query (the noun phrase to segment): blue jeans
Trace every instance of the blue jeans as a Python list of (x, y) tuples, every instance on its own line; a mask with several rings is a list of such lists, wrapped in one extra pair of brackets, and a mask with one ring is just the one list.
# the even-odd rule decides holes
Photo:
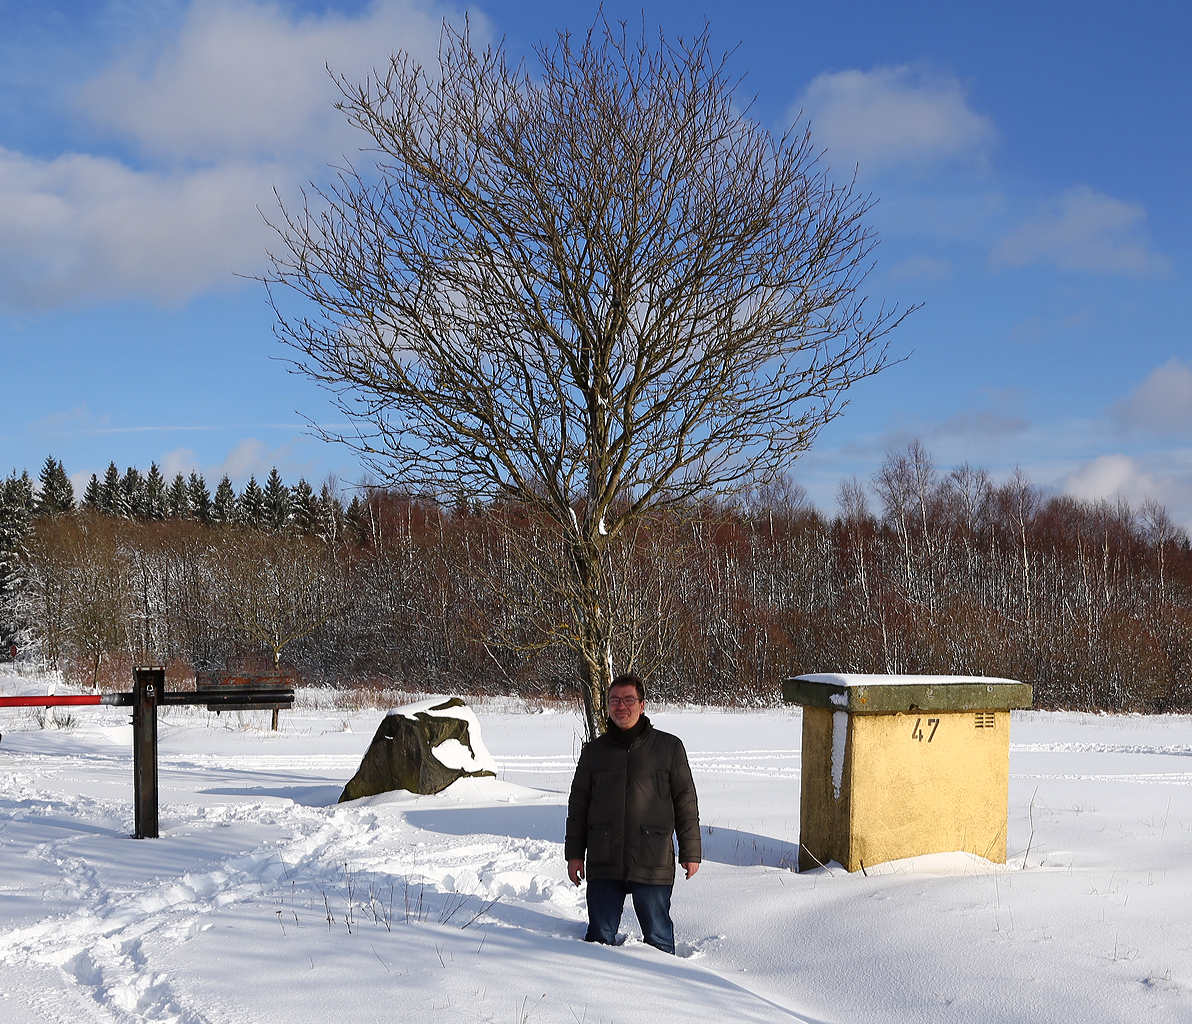
[(645, 942), (667, 953), (675, 954), (673, 926), (670, 915), (672, 886), (605, 879), (589, 879), (587, 885), (587, 900), (589, 923), (585, 941), (614, 945), (626, 895), (632, 895), (634, 910), (640, 924)]

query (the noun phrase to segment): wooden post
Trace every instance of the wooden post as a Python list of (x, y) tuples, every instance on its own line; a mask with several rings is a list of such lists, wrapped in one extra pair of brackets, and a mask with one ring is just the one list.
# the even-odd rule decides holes
[(163, 667), (139, 667), (134, 669), (133, 724), (135, 839), (158, 838), (157, 708), (164, 688), (165, 674)]

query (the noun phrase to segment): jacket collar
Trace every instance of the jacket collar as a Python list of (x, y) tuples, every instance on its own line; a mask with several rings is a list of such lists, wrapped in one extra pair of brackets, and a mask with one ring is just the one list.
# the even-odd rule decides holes
[(605, 735), (613, 742), (626, 748), (631, 747), (635, 740), (652, 727), (647, 715), (642, 714), (637, 723), (630, 730), (623, 730), (616, 726), (610, 717), (607, 721), (607, 729)]

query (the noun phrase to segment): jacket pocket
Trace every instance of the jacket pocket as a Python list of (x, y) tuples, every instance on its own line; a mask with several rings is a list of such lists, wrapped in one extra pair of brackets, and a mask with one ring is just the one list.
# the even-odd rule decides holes
[(590, 801), (592, 806), (601, 807), (611, 804), (615, 797), (616, 791), (624, 785), (616, 772), (606, 769), (600, 769), (593, 772), (592, 776), (591, 795)]
[(590, 862), (606, 864), (613, 860), (612, 841), (612, 830), (610, 826), (602, 825), (590, 826), (587, 835), (587, 855)]
[(675, 854), (672, 836), (673, 830), (654, 825), (642, 825), (641, 829), (642, 857), (643, 867), (658, 868), (669, 868), (673, 863)]
[(669, 774), (669, 770), (665, 769), (658, 769), (656, 772), (656, 783), (657, 793), (660, 798), (664, 800), (670, 800), (671, 796)]

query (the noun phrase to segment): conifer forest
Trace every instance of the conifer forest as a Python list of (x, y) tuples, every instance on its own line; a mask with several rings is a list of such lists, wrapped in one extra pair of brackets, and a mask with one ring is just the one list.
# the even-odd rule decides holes
[[(1187, 535), (1158, 503), (1086, 502), (1044, 491), (1019, 472), (1001, 484), (969, 465), (943, 474), (918, 442), (889, 454), (872, 480), (843, 480), (831, 513), (813, 507), (789, 479), (736, 496), (731, 503), (693, 505), (646, 522), (612, 547), (610, 569), (616, 582), (617, 671), (633, 668), (647, 678), (654, 699), (751, 706), (779, 701), (782, 678), (813, 671), (979, 674), (1029, 681), (1041, 708), (1192, 711), (1192, 552)], [(76, 683), (101, 689), (125, 685), (131, 664), (164, 663), (176, 686), (233, 656), (256, 655), (288, 664), (306, 681), (347, 685), (396, 684), (427, 691), (514, 693), (533, 699), (573, 699), (577, 683), (559, 596), (543, 585), (543, 565), (560, 556), (553, 535), (523, 507), (422, 500), (379, 486), (361, 488), (347, 501), (334, 483), (286, 485), (277, 470), (237, 492), (226, 476), (212, 490), (199, 474), (164, 479), (158, 467), (120, 471), (114, 463), (76, 496), (63, 464), (49, 456), (36, 481), (26, 472), (7, 476), (0, 492), (0, 633), (4, 656), (60, 669)]]

